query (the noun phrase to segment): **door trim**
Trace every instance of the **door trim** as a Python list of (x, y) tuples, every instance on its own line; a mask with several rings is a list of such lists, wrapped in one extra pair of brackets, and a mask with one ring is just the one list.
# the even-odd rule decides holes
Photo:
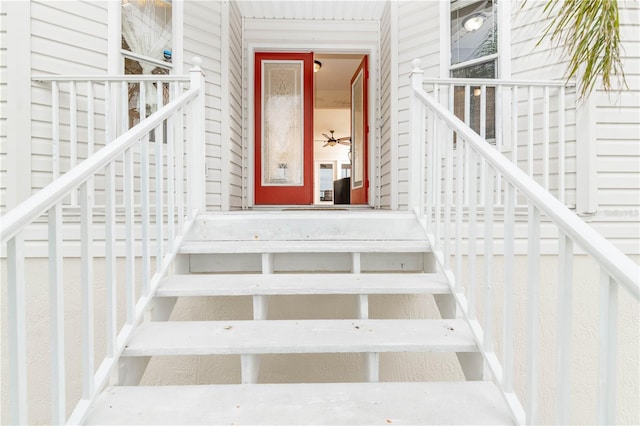
[[(260, 42), (248, 42), (244, 59), (247, 72), (243, 79), (243, 85), (247, 90), (245, 114), (246, 125), (242, 128), (245, 133), (244, 143), (243, 168), (244, 172), (243, 181), (243, 198), (247, 201), (242, 203), (247, 208), (255, 206), (255, 189), (254, 185), (255, 155), (254, 149), (255, 145), (254, 122), (255, 89), (254, 84), (255, 52), (297, 52), (303, 50), (312, 51), (316, 53), (340, 53), (351, 54), (355, 53), (368, 55), (370, 64), (378, 64), (378, 45), (373, 43), (349, 44), (307, 40), (303, 40), (296, 43)], [(370, 122), (376, 123), (377, 117), (376, 110), (379, 90), (377, 85), (378, 77), (378, 69), (370, 66), (369, 84), (368, 91), (370, 101), (368, 107)], [(370, 125), (369, 136), (369, 170), (376, 170), (379, 142), (379, 129), (375, 125)], [(373, 207), (375, 199), (375, 193), (379, 180), (376, 175), (375, 184), (369, 184), (368, 204)]]

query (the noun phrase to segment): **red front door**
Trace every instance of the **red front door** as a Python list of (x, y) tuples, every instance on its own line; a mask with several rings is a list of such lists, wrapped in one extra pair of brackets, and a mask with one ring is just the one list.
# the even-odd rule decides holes
[(351, 204), (366, 204), (369, 184), (368, 179), (368, 93), (368, 57), (365, 55), (351, 80)]
[(255, 53), (255, 204), (262, 205), (312, 204), (313, 200), (313, 53)]

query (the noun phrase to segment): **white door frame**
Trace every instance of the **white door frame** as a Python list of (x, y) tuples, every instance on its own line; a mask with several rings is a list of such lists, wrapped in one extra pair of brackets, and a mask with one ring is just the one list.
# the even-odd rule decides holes
[(247, 122), (245, 145), (247, 172), (245, 177), (247, 206), (251, 207), (255, 205), (255, 193), (254, 182), (255, 172), (254, 125), (254, 112), (255, 89), (254, 85), (255, 53), (260, 51), (267, 52), (304, 52), (344, 54), (361, 54), (369, 56), (369, 103), (368, 107), (369, 123), (369, 180), (368, 204), (373, 207), (375, 202), (376, 178), (376, 155), (379, 142), (378, 129), (374, 123), (378, 122), (377, 110), (378, 96), (378, 44), (364, 43), (360, 45), (350, 45), (325, 42), (312, 42), (301, 44), (299, 40), (295, 43), (249, 43), (246, 50), (248, 57), (243, 61), (247, 70), (246, 78), (243, 82), (247, 90)]

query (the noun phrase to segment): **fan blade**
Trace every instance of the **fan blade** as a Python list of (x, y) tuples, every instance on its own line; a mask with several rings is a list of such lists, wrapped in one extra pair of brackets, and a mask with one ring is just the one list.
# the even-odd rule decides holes
[(339, 141), (347, 140), (350, 141), (351, 137), (352, 136), (344, 136), (346, 137), (337, 138), (338, 142)]
[(331, 137), (325, 133), (321, 134), (328, 139), (330, 140), (333, 138)]
[(350, 146), (351, 146), (351, 142), (349, 141), (339, 141), (338, 143), (343, 145)]
[(326, 147), (330, 145), (330, 143), (328, 142), (326, 143), (321, 147)]

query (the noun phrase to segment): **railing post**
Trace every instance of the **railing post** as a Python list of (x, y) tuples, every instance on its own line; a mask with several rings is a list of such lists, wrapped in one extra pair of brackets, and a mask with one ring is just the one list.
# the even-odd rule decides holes
[(190, 88), (199, 90), (197, 98), (193, 101), (193, 105), (190, 125), (193, 126), (190, 133), (193, 139), (188, 141), (188, 179), (189, 177), (188, 188), (189, 216), (196, 209), (200, 211), (204, 211), (205, 205), (205, 97), (205, 86), (204, 75), (201, 68), (202, 60), (198, 56), (192, 59), (193, 67), (189, 70), (190, 78)]
[(423, 149), (422, 148), (424, 135), (421, 131), (424, 118), (422, 104), (413, 91), (416, 89), (421, 89), (423, 84), (423, 73), (420, 59), (414, 59), (412, 62), (412, 70), (410, 74), (411, 84), (410, 109), (411, 116), (410, 123), (411, 141), (410, 139), (409, 184), (408, 211), (414, 211), (418, 210), (422, 216), (421, 206), (424, 202), (424, 191), (422, 190), (424, 185), (420, 178), (424, 165)]

